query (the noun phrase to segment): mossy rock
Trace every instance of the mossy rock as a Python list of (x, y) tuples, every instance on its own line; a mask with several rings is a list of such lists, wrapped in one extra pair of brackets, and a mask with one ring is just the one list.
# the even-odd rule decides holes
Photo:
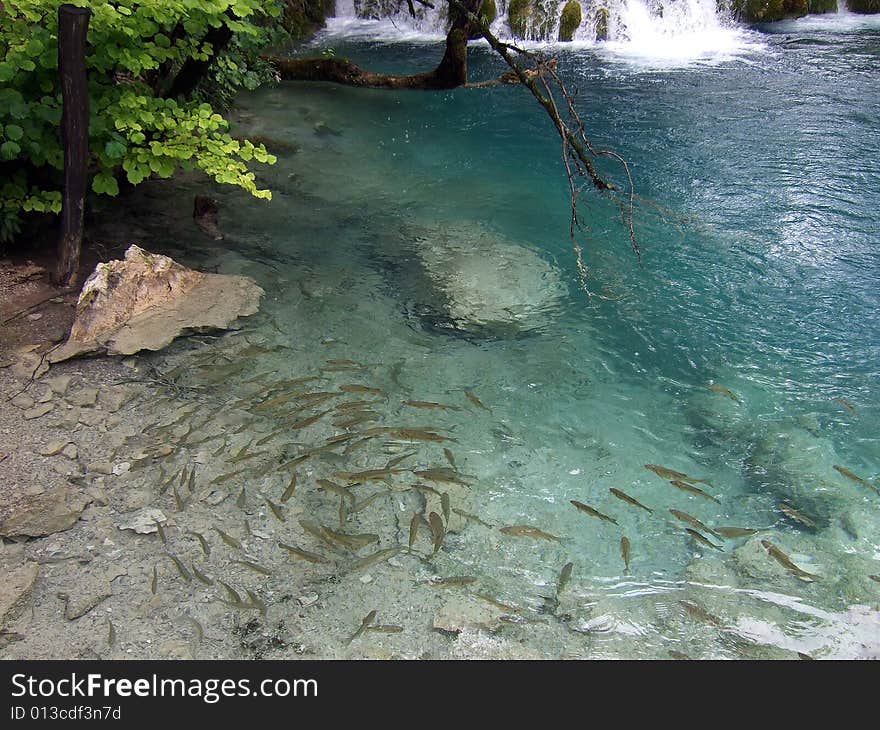
[(809, 13), (814, 14), (836, 13), (838, 9), (838, 4), (837, 0), (808, 0)]
[(568, 0), (564, 7), (560, 18), (559, 31), (559, 41), (571, 41), (575, 32), (581, 24), (582, 18), (582, 10), (578, 0)]
[(496, 0), (483, 0), (483, 2), (479, 14), (480, 17), (485, 19), (488, 24), (490, 24), (497, 18), (497, 9)]
[(880, 0), (847, 0), (847, 7), (852, 12), (862, 14), (873, 14), (880, 13)]
[[(735, 7), (736, 13), (742, 21), (753, 23), (768, 22), (774, 22), (786, 19), (803, 17), (810, 12), (820, 12), (811, 10), (811, 0), (740, 0)], [(819, 0), (819, 2), (827, 2), (827, 0)]]
[(513, 35), (517, 38), (525, 38), (531, 20), (534, 14), (533, 0), (510, 0), (508, 11), (508, 21)]
[(608, 25), (610, 14), (609, 10), (605, 7), (599, 7), (596, 11), (594, 23), (595, 33), (595, 37), (597, 41), (606, 41), (608, 38)]

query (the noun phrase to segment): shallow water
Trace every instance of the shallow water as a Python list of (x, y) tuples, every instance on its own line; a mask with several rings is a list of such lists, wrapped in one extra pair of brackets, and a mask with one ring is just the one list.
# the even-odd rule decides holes
[[(589, 275), (582, 289), (569, 236), (567, 185), (553, 129), (524, 90), (507, 86), (438, 93), (365, 91), (325, 85), (285, 85), (240, 98), (237, 130), (294, 143), (263, 176), (275, 198), (264, 205), (221, 190), (225, 242), (212, 255), (221, 272), (253, 275), (267, 291), (262, 312), (225, 350), (234, 363), (244, 339), (284, 350), (250, 353), (245, 373), (188, 370), (185, 381), (208, 389), (227, 451), (194, 456), (201, 480), (231, 471), (240, 447), (281, 427), (283, 435), (229, 487), (233, 497), (243, 485), (257, 504), (249, 514), (272, 539), (256, 540), (251, 556), (273, 565), (286, 560), (275, 539), (328, 551), (292, 519), (273, 521), (259, 497), (277, 501), (293, 470), (301, 483), (287, 510), (334, 528), (340, 500), (314, 483), (338, 472), (380, 467), (397, 454), (416, 452), (401, 464), (408, 470), (450, 466), (442, 449), (448, 447), (469, 486), (423, 481), (490, 526), (452, 514), (443, 546), (434, 556), (426, 527), (415, 544), (424, 561), (405, 553), (360, 571), (353, 562), (374, 547), (346, 556), (333, 569), (306, 565), (295, 574), (275, 573), (268, 594), (317, 591), (321, 614), (300, 613), (302, 623), (325, 638), (320, 654), (418, 656), (667, 657), (670, 651), (693, 656), (856, 656), (878, 651), (877, 608), (880, 566), (878, 423), (880, 188), (877, 69), (880, 65), (880, 30), (846, 16), (735, 31), (747, 41), (735, 56), (652, 59), (584, 45), (559, 51), (559, 72), (580, 88), (579, 103), (592, 139), (629, 160), (638, 196), (634, 226), (644, 254), (639, 266), (617, 206), (587, 192), (583, 245)], [(349, 428), (424, 426), (454, 441), (424, 443), (385, 433), (348, 456), (338, 448), (290, 468), (286, 462), (347, 427), (329, 425), (338, 413), (288, 433), (290, 405), (256, 412), (260, 385), (319, 374), (314, 392), (353, 382), (380, 388), (375, 420)], [(412, 472), (353, 488), (357, 497), (392, 490), (344, 521), (345, 530), (379, 534), (381, 548), (407, 544), (411, 515), (443, 511), (437, 494), (410, 489)], [(407, 71), (433, 66), (441, 49), (425, 42), (384, 44), (323, 34), (312, 43), (380, 70)], [(760, 530), (738, 540), (714, 536), (718, 551), (696, 541), (667, 510), (692, 514), (710, 527), (735, 526)], [(681, 490), (644, 468), (653, 463), (689, 474), (712, 499)], [(401, 634), (371, 634), (343, 644), (374, 607), (378, 623), (403, 625)], [(479, 43), (470, 59), (472, 79), (489, 78), (504, 69)], [(769, 556), (759, 541), (770, 540), (817, 580), (801, 580)], [(499, 528), (527, 523), (560, 538), (560, 542), (505, 535)], [(470, 587), (437, 589), (423, 584), (431, 575), (477, 577)], [(197, 357), (182, 344), (154, 362), (166, 369)], [(240, 520), (231, 498), (197, 519)], [(445, 610), (461, 633), (455, 641), (432, 630)], [(616, 525), (579, 512), (569, 502), (577, 499), (616, 519)], [(631, 507), (608, 492), (614, 486), (654, 510)], [(303, 417), (362, 396), (346, 394), (302, 413)], [(572, 561), (572, 580), (555, 599), (558, 574)], [(402, 401), (439, 401), (453, 410), (421, 410)], [(520, 610), (501, 609), (476, 596), (480, 591)], [(632, 543), (628, 569), (621, 556), (622, 535)], [(810, 525), (785, 515), (781, 503), (801, 512)], [(843, 465), (867, 482), (849, 480), (832, 466)], [(326, 372), (328, 359), (357, 361)], [(474, 392), (487, 410), (465, 397)]]

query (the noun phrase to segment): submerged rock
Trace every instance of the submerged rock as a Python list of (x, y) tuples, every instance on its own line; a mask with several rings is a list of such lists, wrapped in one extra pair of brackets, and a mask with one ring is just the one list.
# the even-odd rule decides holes
[(39, 565), (34, 562), (27, 562), (22, 565), (12, 568), (4, 566), (2, 583), (0, 583), (0, 630), (5, 626), (8, 620), (12, 619), (29, 597), (39, 572)]
[(68, 529), (76, 523), (91, 499), (85, 495), (66, 486), (62, 485), (32, 496), (18, 494), (4, 495), (7, 499), (13, 498), (15, 502), (0, 505), (0, 536), (9, 537), (40, 537)]
[(143, 350), (160, 350), (176, 337), (187, 332), (226, 328), (239, 317), (255, 314), (264, 291), (249, 277), (201, 273), (182, 266), (166, 256), (152, 254), (134, 245), (126, 251), (124, 262), (116, 260), (99, 264), (84, 285), (77, 306), (77, 314), (67, 341), (51, 354), (51, 362), (58, 362), (84, 353), (97, 352), (126, 355)]
[(567, 291), (558, 270), (532, 250), (475, 225), (421, 230), (415, 237), (413, 262), (418, 266), (400, 272), (398, 294), (412, 300), (412, 306), (424, 324), (438, 330), (492, 339), (519, 337), (549, 324)]

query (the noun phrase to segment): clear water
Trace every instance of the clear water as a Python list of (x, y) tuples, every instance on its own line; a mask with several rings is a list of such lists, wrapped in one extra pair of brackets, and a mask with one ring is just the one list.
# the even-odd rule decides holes
[[(326, 637), (323, 655), (346, 656), (364, 645), (342, 641), (376, 607), (378, 623), (401, 623), (403, 634), (372, 634), (369, 641), (395, 655), (581, 657), (756, 656), (857, 656), (877, 652), (880, 545), (878, 426), (880, 422), (880, 289), (880, 134), (878, 130), (880, 30), (875, 22), (839, 16), (736, 32), (739, 51), (676, 59), (583, 46), (559, 50), (559, 72), (580, 88), (579, 103), (592, 139), (629, 160), (639, 198), (635, 221), (644, 263), (635, 260), (617, 206), (594, 195), (589, 199), (584, 254), (590, 274), (582, 290), (569, 235), (567, 184), (552, 127), (524, 90), (505, 86), (438, 93), (369, 91), (329, 85), (284, 84), (240, 99), (239, 130), (298, 144), (264, 174), (276, 197), (267, 205), (221, 191), (227, 240), (218, 270), (253, 275), (267, 291), (256, 334), (291, 350), (259, 356), (246, 376), (270, 370), (277, 379), (318, 374), (328, 358), (364, 363), (361, 372), (329, 372), (315, 390), (352, 381), (383, 389), (380, 424), (440, 428), (456, 442), (415, 444), (411, 468), (448, 466), (441, 448), (448, 446), (472, 487), (432, 483), (492, 528), (453, 516), (444, 546), (428, 564), (405, 554), (385, 563), (329, 581), (318, 566), (286, 579), (302, 591), (319, 585), (323, 609), (300, 620)], [(326, 456), (302, 466), (299, 512), (333, 526), (339, 501), (314, 486), (314, 478), (381, 465), (408, 446), (377, 438), (351, 457)], [(373, 69), (406, 72), (431, 67), (442, 52), (437, 44), (347, 38), (320, 34), (309, 52), (328, 47)], [(411, 515), (425, 506), (407, 475), (394, 475), (392, 496), (346, 521), (348, 531), (380, 533), (382, 547), (406, 543)], [(438, 612), (499, 610), (474, 597), (479, 590), (522, 610), (506, 623), (479, 615), (455, 641), (430, 630)], [(686, 511), (711, 527), (734, 526), (759, 530), (739, 539), (714, 538), (721, 551), (696, 542), (667, 509)], [(655, 463), (691, 475), (717, 502), (678, 489), (644, 468)], [(490, 78), (504, 69), (486, 48), (476, 43), (469, 58), (472, 79)], [(802, 581), (769, 556), (759, 541), (770, 540), (817, 580)], [(477, 576), (476, 586), (439, 590), (419, 585), (431, 575)], [(280, 538), (315, 550), (320, 545), (289, 520), (283, 527), (266, 518)], [(559, 543), (505, 535), (499, 528), (527, 523), (563, 539)], [(288, 437), (310, 446), (338, 431), (324, 421)], [(269, 474), (245, 484), (277, 500), (282, 478)], [(406, 399), (442, 402), (460, 410), (422, 411), (401, 404)], [(577, 511), (569, 502), (577, 499), (616, 519), (615, 525)], [(559, 571), (572, 561), (572, 581), (553, 602)], [(651, 514), (614, 498), (613, 486), (653, 509)], [(273, 424), (262, 422), (232, 441), (266, 434)], [(807, 515), (812, 527), (784, 515), (780, 503)], [(237, 398), (252, 389), (233, 378), (227, 384)], [(632, 547), (626, 570), (619, 542), (625, 534)], [(867, 481), (859, 484), (832, 469), (842, 465)], [(362, 497), (384, 486), (380, 482), (355, 488)], [(464, 391), (473, 391), (490, 411), (472, 405)], [(425, 514), (442, 509), (429, 493)], [(267, 543), (262, 561), (279, 559)], [(424, 531), (416, 548), (431, 553)]]

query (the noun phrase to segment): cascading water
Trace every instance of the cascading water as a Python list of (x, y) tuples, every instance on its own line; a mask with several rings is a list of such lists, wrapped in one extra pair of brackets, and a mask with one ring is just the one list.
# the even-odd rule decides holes
[[(675, 59), (698, 58), (707, 55), (727, 55), (747, 47), (746, 31), (736, 25), (729, 13), (719, 8), (716, 0), (574, 0), (580, 4), (581, 19), (573, 34), (572, 40), (575, 46), (603, 43), (602, 47), (614, 54)], [(329, 23), (329, 31), (335, 35), (380, 38), (384, 40), (431, 40), (444, 37), (448, 26), (448, 13), (446, 3), (437, 3), (436, 10), (416, 5), (416, 18), (411, 17), (406, 0), (337, 0), (336, 15)], [(496, 0), (491, 28), (501, 38), (540, 43), (556, 43), (560, 37), (560, 20), (568, 0)]]

